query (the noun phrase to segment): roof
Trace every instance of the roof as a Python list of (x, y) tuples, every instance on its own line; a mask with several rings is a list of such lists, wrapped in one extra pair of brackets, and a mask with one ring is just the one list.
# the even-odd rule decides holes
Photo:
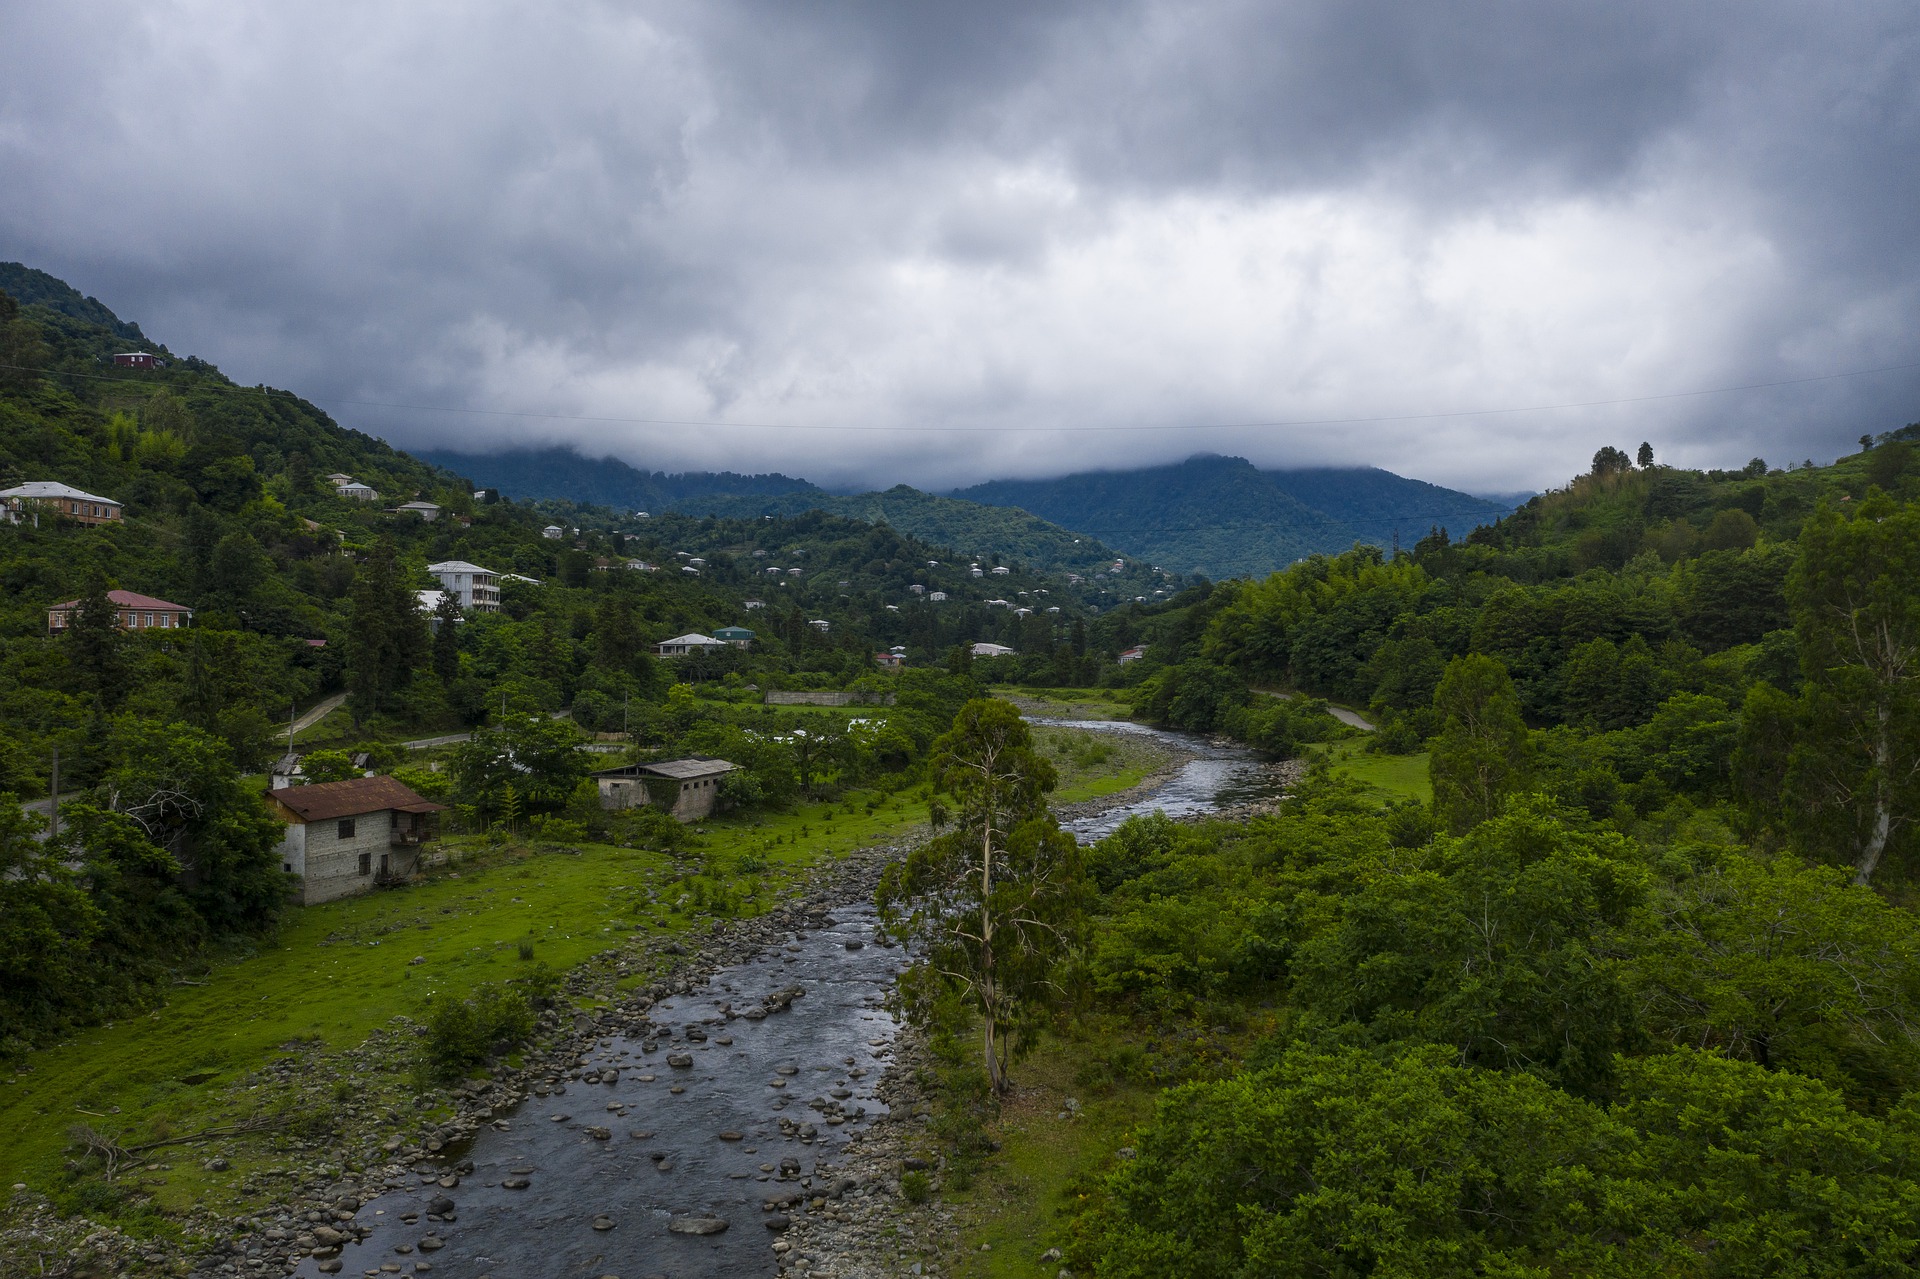
[(62, 483), (46, 481), (31, 481), (5, 490), (0, 490), (0, 498), (13, 497), (51, 499), (68, 499), (120, 505), (119, 500), (91, 494)]
[(718, 628), (715, 633), (716, 638), (729, 639), (754, 639), (755, 633), (751, 630), (743, 627), (733, 626)]
[(423, 500), (413, 500), (399, 505), (396, 509), (402, 510), (441, 509), (438, 504)]
[(493, 571), (463, 560), (453, 560), (427, 565), (428, 573), (475, 573), (492, 575)]
[(607, 777), (649, 775), (678, 780), (689, 780), (713, 776), (736, 770), (739, 766), (722, 759), (700, 756), (691, 756), (680, 759), (627, 765), (593, 773), (593, 777)]
[[(124, 590), (112, 590), (106, 593), (108, 601), (117, 607), (144, 610), (164, 610), (184, 612), (192, 612), (187, 606)], [(82, 600), (76, 599), (53, 605), (49, 608), (54, 611), (76, 609)]]
[(378, 776), (370, 778), (355, 778), (267, 792), (268, 796), (295, 814), (304, 822), (321, 821), (388, 810), (416, 813), (443, 811), (446, 806), (429, 801), (393, 777)]
[(691, 646), (709, 646), (722, 645), (723, 641), (697, 633), (689, 633), (677, 637), (659, 642), (658, 646), (686, 645)]

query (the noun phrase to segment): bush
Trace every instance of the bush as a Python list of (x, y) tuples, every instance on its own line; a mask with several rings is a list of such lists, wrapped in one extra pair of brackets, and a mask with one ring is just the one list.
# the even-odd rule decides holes
[(901, 1191), (904, 1198), (910, 1203), (916, 1205), (924, 1204), (930, 1199), (932, 1191), (931, 1178), (923, 1171), (910, 1171), (903, 1174), (901, 1181)]
[(421, 1048), (420, 1072), (432, 1081), (443, 1082), (458, 1078), (469, 1069), (527, 1039), (534, 1029), (535, 1015), (527, 994), (509, 983), (483, 985), (465, 999), (437, 995), (428, 1005), (425, 1018), (427, 1033)]

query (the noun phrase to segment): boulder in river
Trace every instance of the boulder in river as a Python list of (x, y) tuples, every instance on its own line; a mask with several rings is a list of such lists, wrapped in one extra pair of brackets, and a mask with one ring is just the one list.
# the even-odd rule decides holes
[(691, 1068), (693, 1064), (692, 1056), (685, 1054), (670, 1054), (667, 1059), (668, 1065), (673, 1068), (682, 1069)]
[(728, 1229), (728, 1223), (725, 1219), (708, 1215), (685, 1214), (670, 1216), (669, 1229), (671, 1233), (693, 1235), (711, 1235), (720, 1233)]

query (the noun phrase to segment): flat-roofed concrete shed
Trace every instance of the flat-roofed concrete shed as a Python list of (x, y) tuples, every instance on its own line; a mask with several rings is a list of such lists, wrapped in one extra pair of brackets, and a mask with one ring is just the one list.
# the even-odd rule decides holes
[(652, 803), (685, 824), (711, 815), (720, 781), (738, 766), (713, 757), (692, 756), (681, 759), (629, 765), (593, 773), (604, 808), (618, 810)]

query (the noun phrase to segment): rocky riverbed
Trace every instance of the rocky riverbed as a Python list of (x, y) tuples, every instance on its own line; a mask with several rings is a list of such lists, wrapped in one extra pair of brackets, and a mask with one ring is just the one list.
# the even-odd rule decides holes
[[(268, 1208), (239, 1218), (190, 1217), (176, 1241), (148, 1242), (65, 1215), (18, 1187), (0, 1217), (5, 1258), (49, 1276), (184, 1275), (196, 1279), (457, 1274), (463, 1279), (526, 1279), (545, 1274), (619, 1277), (770, 1274), (845, 1279), (942, 1273), (955, 1224), (937, 1200), (915, 1205), (901, 1195), (901, 1175), (936, 1160), (921, 1093), (924, 1046), (877, 1008), (899, 956), (880, 947), (832, 969), (848, 976), (834, 1024), (863, 1034), (813, 1046), (762, 1044), (791, 1061), (749, 1058), (757, 1033), (828, 996), (779, 979), (790, 963), (819, 961), (822, 941), (850, 958), (873, 943), (869, 903), (879, 870), (911, 844), (866, 848), (813, 870), (793, 899), (760, 918), (714, 922), (701, 935), (635, 935), (568, 973), (564, 1001), (593, 1011), (547, 1013), (520, 1070), (497, 1069), (415, 1102), (415, 1113), (355, 1111), (333, 1136), (282, 1136), (283, 1163), (245, 1184)], [(1161, 734), (1174, 762), (1132, 790), (1063, 808), (1062, 819), (1091, 839), (1131, 812), (1152, 811), (1171, 791), (1182, 814), (1261, 812), (1292, 780), (1284, 768), (1258, 764), (1232, 745)], [(294, 1045), (249, 1086), (335, 1090), (358, 1075), (403, 1071), (420, 1028), (402, 1017), (356, 1049), (333, 1055)], [(672, 1141), (658, 1115), (682, 1116)], [(636, 989), (634, 977), (670, 968)], [(216, 1147), (189, 1156), (219, 1162)]]

